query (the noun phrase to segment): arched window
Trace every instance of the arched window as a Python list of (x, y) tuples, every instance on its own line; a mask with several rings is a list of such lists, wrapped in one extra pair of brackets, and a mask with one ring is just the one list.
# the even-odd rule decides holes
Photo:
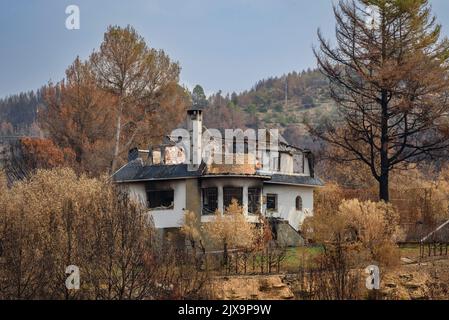
[(296, 210), (298, 211), (302, 211), (303, 209), (303, 201), (301, 196), (297, 196), (296, 199)]

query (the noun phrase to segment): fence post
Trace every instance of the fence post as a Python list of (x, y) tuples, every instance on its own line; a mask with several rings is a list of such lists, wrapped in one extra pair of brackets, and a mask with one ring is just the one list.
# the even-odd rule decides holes
[(268, 248), (267, 248), (268, 262), (267, 261), (268, 265), (268, 273), (271, 274), (272, 270), (272, 261), (271, 250)]
[(239, 256), (238, 252), (236, 252), (235, 261), (235, 271), (237, 275), (238, 273), (238, 264)]
[(234, 259), (232, 254), (230, 254), (229, 257), (229, 267), (228, 265), (229, 274), (232, 274), (232, 266), (233, 268), (232, 264)]
[(248, 259), (247, 253), (245, 253), (244, 260), (244, 272), (245, 276), (247, 272), (247, 257)]
[(267, 254), (267, 265), (266, 272), (269, 273), (271, 272), (270, 263), (270, 257), (271, 259), (270, 255), (269, 248), (268, 246), (266, 250)]
[(255, 262), (256, 257), (253, 253), (252, 260), (252, 268), (254, 274), (255, 272), (255, 267), (256, 269)]

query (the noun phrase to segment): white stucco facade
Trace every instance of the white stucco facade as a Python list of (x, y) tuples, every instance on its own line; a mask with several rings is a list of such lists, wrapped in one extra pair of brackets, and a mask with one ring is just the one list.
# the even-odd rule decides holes
[[(152, 218), (156, 228), (160, 229), (171, 228), (180, 228), (183, 224), (185, 208), (186, 208), (186, 180), (173, 180), (171, 181), (165, 181), (161, 183), (166, 188), (174, 189), (174, 198), (173, 209), (161, 210), (149, 210), (148, 212)], [(146, 187), (145, 183), (133, 183), (127, 185), (131, 199), (138, 201), (147, 207), (147, 200)]]
[[(263, 190), (263, 194), (265, 198), (269, 194), (273, 194), (277, 195), (277, 209), (273, 211), (268, 211), (264, 210), (267, 217), (280, 218), (289, 222), (289, 223), (295, 230), (299, 230), (300, 226), (308, 215), (313, 214), (313, 189), (309, 187), (269, 184), (265, 184)], [(296, 197), (301, 195), (303, 210), (301, 211), (296, 211)]]
[[(295, 230), (299, 230), (302, 223), (307, 216), (313, 214), (313, 188), (302, 186), (295, 186), (264, 183), (258, 179), (238, 178), (211, 178), (202, 180), (201, 188), (216, 187), (218, 190), (218, 206), (220, 211), (224, 211), (223, 198), (223, 188), (226, 187), (238, 186), (243, 188), (243, 203), (244, 213), (249, 221), (254, 222), (258, 222), (258, 216), (248, 214), (248, 189), (254, 187), (260, 187), (262, 191), (260, 200), (261, 206), (261, 211), (266, 217), (280, 218), (287, 221)], [(162, 229), (169, 228), (179, 228), (183, 225), (184, 214), (186, 207), (188, 194), (186, 180), (173, 180), (169, 181), (160, 182), (164, 188), (169, 188), (174, 190), (174, 204), (172, 209), (162, 210), (148, 210), (154, 222), (156, 228)], [(127, 185), (128, 190), (131, 198), (147, 207), (147, 200), (146, 187), (145, 183), (132, 183)], [(277, 209), (273, 211), (266, 210), (266, 201), (262, 201), (270, 194), (277, 194)], [(214, 219), (214, 215), (202, 215), (201, 212), (201, 222), (206, 223)], [(296, 197), (301, 196), (303, 210), (300, 211), (296, 210)]]

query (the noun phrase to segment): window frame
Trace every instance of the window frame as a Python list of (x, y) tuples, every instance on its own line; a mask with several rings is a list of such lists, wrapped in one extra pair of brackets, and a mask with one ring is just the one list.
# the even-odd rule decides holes
[[(146, 190), (147, 200), (147, 208), (151, 211), (162, 211), (173, 210), (175, 205), (174, 206), (175, 200), (175, 193), (174, 189), (170, 189), (169, 188), (165, 189), (150, 189)], [(160, 196), (160, 205), (158, 206), (152, 206), (151, 201), (151, 194), (156, 194), (154, 193), (164, 194), (171, 193), (172, 203), (170, 206), (163, 206), (162, 196)]]
[(301, 211), (302, 213), (303, 209), (303, 199), (301, 195), (298, 195), (295, 199), (295, 205), (296, 211)]
[[(260, 213), (261, 201), (262, 189), (257, 187), (253, 187), (255, 188), (248, 188), (248, 214), (251, 215), (256, 215)], [(252, 197), (256, 198), (256, 202), (254, 204)], [(253, 212), (252, 213), (254, 205), (256, 208), (255, 212)], [(257, 191), (254, 194), (250, 191)]]
[(276, 172), (281, 172), (281, 161), (280, 154), (279, 152), (278, 157), (271, 157), (271, 162), (270, 167), (271, 171)]
[[(278, 210), (278, 194), (273, 194), (271, 193), (266, 195), (266, 205), (267, 211), (272, 212), (277, 212)], [(271, 197), (274, 197), (274, 208), (269, 208), (268, 206), (269, 200), (267, 200)]]
[[(213, 215), (219, 209), (218, 204), (218, 188), (216, 187), (210, 187), (208, 188), (203, 188), (202, 191), (202, 215)], [(206, 208), (205, 204), (206, 197), (209, 203), (210, 199), (211, 200), (209, 196), (210, 196), (210, 192), (209, 194), (210, 191), (214, 190), (216, 199), (215, 198), (216, 203), (216, 207), (215, 210), (210, 209), (212, 204), (208, 203)]]
[[(238, 201), (239, 205), (239, 206), (243, 206), (243, 187), (223, 187), (223, 209), (225, 210), (231, 205), (232, 201), (232, 199), (236, 199)], [(228, 190), (239, 190), (240, 196), (241, 196), (240, 199), (235, 197), (232, 197), (229, 199), (226, 198), (228, 198), (226, 194)], [(229, 203), (228, 204), (228, 199), (229, 201)]]

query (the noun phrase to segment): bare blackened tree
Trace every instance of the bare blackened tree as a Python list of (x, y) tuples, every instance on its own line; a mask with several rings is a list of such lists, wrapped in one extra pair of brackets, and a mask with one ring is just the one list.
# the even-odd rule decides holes
[(344, 151), (336, 157), (341, 161), (360, 161), (369, 167), (372, 174), (379, 184), (379, 199), (389, 202), (389, 177), (391, 170), (401, 168), (408, 163), (412, 162), (416, 163), (427, 157), (437, 156), (441, 151), (449, 146), (447, 131), (445, 127), (449, 109), (448, 94), (449, 82), (448, 78), (449, 46), (447, 39), (440, 40), (441, 26), (437, 24), (432, 16), (427, 0), (398, 1), (394, 0), (361, 0), (351, 1), (341, 0), (334, 10), (336, 21), (336, 37), (337, 45), (334, 49), (318, 31), (320, 46), (315, 52), (321, 72), (328, 78), (332, 97), (338, 106), (341, 120), (333, 123), (328, 122), (320, 127), (309, 126), (312, 133)]

